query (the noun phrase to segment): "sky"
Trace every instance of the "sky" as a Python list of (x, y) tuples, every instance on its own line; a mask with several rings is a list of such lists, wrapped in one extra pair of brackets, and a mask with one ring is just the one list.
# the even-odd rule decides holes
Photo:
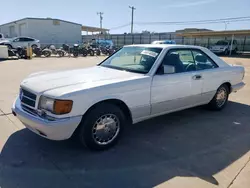
[[(10, 1), (2, 1), (1, 5), (0, 24), (6, 23), (12, 21), (26, 17), (37, 17), (48, 18), (46, 17), (61, 19), (78, 23), (83, 25), (99, 27), (100, 23), (97, 12), (104, 12), (103, 19), (103, 27), (109, 29), (128, 24), (131, 22), (131, 10), (128, 6), (134, 6), (136, 9), (134, 13), (134, 32), (140, 32), (144, 30), (155, 32), (174, 32), (175, 30), (187, 28), (205, 28), (215, 30), (225, 30), (225, 23), (206, 24), (168, 25), (138, 25), (137, 22), (166, 22), (189, 21), (238, 17), (250, 16), (250, 0), (152, 0), (104, 0), (70, 0), (66, 1), (58, 0), (44, 0), (40, 1), (28, 0), (22, 0), (21, 4), (19, 0), (14, 0)], [(227, 30), (250, 29), (250, 21), (227, 23)], [(130, 32), (130, 24), (129, 26), (110, 30), (110, 33), (121, 33)], [(2, 7), (8, 7), (6, 9)]]

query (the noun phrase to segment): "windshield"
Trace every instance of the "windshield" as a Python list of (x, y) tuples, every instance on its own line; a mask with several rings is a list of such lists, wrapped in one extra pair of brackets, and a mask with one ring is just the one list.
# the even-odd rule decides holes
[(102, 66), (117, 69), (122, 70), (139, 73), (144, 73), (142, 74), (148, 73), (158, 57), (162, 50), (162, 48), (158, 48), (138, 47), (124, 47), (112, 56), (106, 60), (100, 65)]
[(219, 41), (215, 44), (218, 45), (228, 45), (228, 42), (226, 41)]

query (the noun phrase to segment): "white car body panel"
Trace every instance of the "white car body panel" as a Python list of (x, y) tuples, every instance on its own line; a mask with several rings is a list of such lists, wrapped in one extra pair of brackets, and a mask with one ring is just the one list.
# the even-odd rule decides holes
[[(0, 40), (0, 43), (8, 44), (12, 46), (14, 48), (16, 48), (20, 46), (21, 47), (28, 47), (28, 45), (32, 46), (33, 45), (37, 45), (35, 46), (40, 47), (40, 43), (39, 40), (33, 38), (27, 37), (17, 37), (13, 38), (7, 38), (9, 39), (5, 38), (4, 40)], [(35, 40), (33, 41), (16, 41), (14, 40), (18, 39), (21, 38), (27, 38)]]
[[(65, 118), (80, 117), (86, 113), (88, 109), (99, 102), (107, 100), (119, 100), (126, 104), (131, 114), (133, 123), (134, 123), (160, 115), (200, 105), (209, 103), (219, 86), (224, 83), (230, 83), (232, 87), (232, 91), (236, 91), (244, 86), (242, 80), (244, 76), (244, 68), (240, 66), (230, 66), (206, 48), (194, 46), (174, 45), (136, 45), (134, 46), (157, 47), (164, 48), (148, 74), (141, 74), (135, 73), (97, 66), (85, 69), (70, 70), (66, 71), (43, 72), (32, 74), (21, 83), (21, 87), (37, 95), (35, 110), (38, 109), (39, 99), (41, 95), (57, 99), (73, 100), (73, 107), (70, 113), (63, 115), (57, 115), (47, 112), (48, 115), (58, 119)], [(182, 49), (189, 48), (201, 50), (205, 53), (219, 66), (218, 68), (196, 71), (163, 75), (155, 75), (155, 73), (169, 49)], [(192, 77), (198, 74), (203, 78), (195, 81)], [(61, 135), (60, 138), (65, 138), (65, 135)], [(15, 111), (15, 104), (12, 110)]]

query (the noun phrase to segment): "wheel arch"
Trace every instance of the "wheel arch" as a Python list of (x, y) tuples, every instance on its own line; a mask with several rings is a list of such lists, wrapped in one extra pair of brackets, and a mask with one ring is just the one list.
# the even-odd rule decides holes
[(225, 82), (222, 84), (220, 85), (226, 85), (228, 87), (229, 91), (230, 94), (232, 90), (231, 85), (231, 83), (229, 82)]
[(133, 122), (132, 118), (132, 114), (129, 108), (125, 102), (120, 99), (112, 98), (108, 99), (105, 99), (97, 102), (88, 108), (88, 109), (84, 114), (82, 118), (83, 120), (85, 116), (92, 110), (97, 107), (98, 107), (98, 105), (107, 103), (116, 105), (116, 106), (120, 108), (124, 114), (126, 118), (130, 124)]

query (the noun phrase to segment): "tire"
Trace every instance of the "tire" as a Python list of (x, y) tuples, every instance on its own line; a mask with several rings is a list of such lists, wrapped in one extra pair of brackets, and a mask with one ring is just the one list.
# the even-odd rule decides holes
[(32, 50), (38, 47), (35, 43), (34, 45), (31, 46)]
[(100, 56), (101, 54), (100, 50), (97, 50), (96, 53), (97, 56)]
[(89, 51), (90, 56), (94, 56), (94, 51), (92, 50)]
[(87, 52), (83, 52), (82, 54), (84, 58), (85, 57), (88, 55)]
[(226, 55), (230, 54), (229, 53), (229, 50), (227, 48), (224, 53)]
[(60, 50), (61, 51), (58, 51), (59, 58), (60, 57), (64, 57), (64, 52)]
[(78, 57), (79, 53), (77, 52), (73, 52), (73, 56), (76, 57)]
[(220, 86), (216, 92), (215, 96), (213, 98), (208, 105), (207, 105), (209, 109), (217, 111), (222, 110), (227, 104), (230, 91), (229, 90), (228, 86), (225, 84), (224, 84)]
[(237, 54), (238, 50), (236, 47), (233, 51), (233, 54)]
[(46, 57), (50, 57), (51, 56), (51, 52), (46, 50), (42, 52), (42, 56), (43, 55)]
[[(121, 109), (117, 106), (112, 104), (107, 103), (103, 103), (98, 105), (89, 111), (83, 119), (79, 126), (77, 134), (81, 144), (85, 146), (91, 150), (105, 150), (115, 145), (118, 141), (121, 135), (126, 123), (126, 120), (124, 114)], [(109, 121), (111, 122), (109, 124), (105, 123), (101, 124), (101, 121), (106, 121), (104, 120)], [(98, 123), (99, 121), (99, 129), (97, 129)], [(106, 126), (104, 127), (101, 126)]]

